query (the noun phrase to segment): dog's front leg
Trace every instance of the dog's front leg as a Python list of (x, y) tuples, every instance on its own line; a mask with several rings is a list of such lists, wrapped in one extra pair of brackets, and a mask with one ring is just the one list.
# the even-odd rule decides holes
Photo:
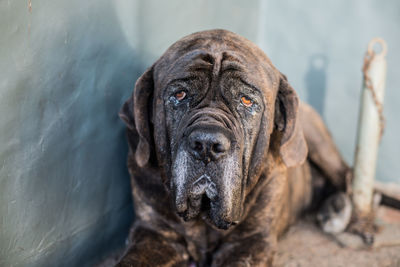
[(131, 267), (166, 266), (188, 266), (189, 256), (184, 246), (175, 238), (174, 239), (175, 233), (170, 233), (167, 235), (162, 234), (166, 231), (155, 231), (144, 226), (138, 225), (133, 229), (132, 237), (133, 235), (133, 243), (126, 254), (117, 266), (120, 267)]
[[(213, 267), (222, 266), (272, 266), (273, 258), (276, 250), (277, 242), (277, 227), (275, 227), (278, 209), (275, 207), (279, 205), (274, 205), (261, 200), (266, 198), (261, 197), (252, 210), (245, 221), (240, 224), (229, 234), (225, 237), (221, 246), (214, 254), (212, 265)], [(270, 199), (276, 199), (276, 195), (266, 193)], [(271, 201), (274, 202), (278, 202), (275, 200)]]
[[(274, 255), (277, 249), (277, 239), (287, 227), (293, 219), (290, 212), (287, 177), (286, 168), (281, 168), (275, 167), (269, 174), (269, 179), (263, 184), (259, 184), (258, 189), (258, 193), (254, 191), (254, 203), (249, 197), (248, 202), (251, 207), (244, 220), (224, 238), (222, 246), (214, 253), (213, 258), (212, 266), (272, 266)], [(279, 166), (275, 163), (274, 166)]]
[(214, 255), (212, 265), (213, 267), (222, 266), (272, 266), (273, 257), (275, 252), (276, 246), (276, 241), (262, 233), (256, 233), (249, 236), (244, 237), (233, 242), (225, 243)]

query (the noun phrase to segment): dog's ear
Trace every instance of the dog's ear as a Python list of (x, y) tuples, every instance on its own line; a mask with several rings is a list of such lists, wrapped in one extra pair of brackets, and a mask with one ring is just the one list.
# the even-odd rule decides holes
[(139, 141), (135, 153), (135, 159), (139, 167), (145, 166), (148, 162), (150, 158), (151, 148), (150, 115), (150, 110), (152, 106), (152, 101), (151, 101), (154, 89), (153, 74), (152, 68), (148, 68), (145, 72), (136, 82), (132, 97), (124, 103), (119, 113), (120, 118), (125, 122), (128, 128), (133, 131), (136, 130), (139, 137)]
[(287, 167), (295, 166), (303, 163), (307, 156), (308, 150), (302, 130), (298, 112), (299, 100), (297, 95), (293, 88), (289, 84), (285, 75), (281, 74), (280, 83), (275, 105), (275, 129), (281, 132), (280, 150), (279, 150), (281, 158)]
[(135, 130), (135, 125), (133, 115), (133, 96), (131, 96), (123, 105), (120, 110), (118, 114), (119, 116), (124, 122), (129, 130)]

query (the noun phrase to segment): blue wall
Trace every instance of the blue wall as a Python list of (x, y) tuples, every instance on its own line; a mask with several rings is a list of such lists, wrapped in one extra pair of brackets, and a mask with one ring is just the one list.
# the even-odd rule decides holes
[(400, 182), (399, 144), (400, 126), (398, 122), (400, 93), (396, 85), (400, 84), (400, 54), (397, 49), (400, 45), (400, 2), (371, 0), (301, 1), (178, 0), (166, 1), (147, 0), (89, 1), (31, 0), (31, 11), (28, 1), (2, 1), (0, 5), (0, 266), (91, 266), (123, 244), (133, 215), (130, 194), (129, 178), (125, 166), (127, 149), (122, 125), (117, 116), (118, 109), (131, 92), (135, 81), (142, 71), (156, 60), (170, 44), (186, 34), (205, 29), (224, 28), (238, 33), (259, 44), (280, 70), (288, 76), (290, 82), (304, 100), (316, 107), (324, 117), (341, 151), (351, 164), (353, 157), (360, 97), (362, 58), (368, 41), (377, 35), (386, 39), (389, 47), (387, 89), (385, 104), (387, 125), (379, 156), (377, 175), (378, 180)]
[(129, 46), (119, 27), (119, 22), (113, 6), (104, 1), (100, 4), (77, 1), (32, 1), (32, 12), (28, 8), (28, 1), (0, 1), (0, 8), (0, 162), (0, 266), (80, 266), (89, 265), (111, 249), (124, 243), (133, 214), (132, 210), (129, 179), (125, 166), (127, 150), (122, 124), (117, 115), (118, 109), (128, 95), (138, 74), (135, 58), (136, 51)]

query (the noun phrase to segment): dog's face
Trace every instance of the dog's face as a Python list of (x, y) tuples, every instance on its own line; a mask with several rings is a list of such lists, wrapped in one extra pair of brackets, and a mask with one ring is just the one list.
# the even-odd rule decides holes
[(163, 96), (167, 134), (169, 138), (171, 158), (171, 188), (174, 193), (177, 211), (187, 220), (196, 217), (202, 210), (208, 218), (209, 216), (217, 227), (224, 228), (239, 221), (243, 196), (243, 184), (247, 180), (251, 154), (260, 130), (261, 120), (265, 107), (264, 95), (257, 85), (247, 79), (251, 74), (237, 53), (228, 49), (219, 50), (218, 43), (209, 48), (186, 54), (179, 62), (177, 71), (173, 67), (169, 70), (174, 73), (188, 73), (180, 77), (176, 77), (167, 83)]
[[(306, 152), (303, 137), (296, 127), (296, 118), (298, 101), (296, 95), (283, 76), (276, 70), (262, 51), (246, 39), (226, 31), (217, 30), (196, 33), (182, 39), (170, 47), (166, 52), (137, 82), (133, 98), (134, 108), (124, 107), (120, 115), (139, 135), (139, 143), (136, 148), (136, 160), (139, 166), (145, 166), (150, 159), (153, 150), (157, 158), (157, 164), (164, 169), (164, 182), (172, 194), (176, 209), (179, 215), (188, 220), (201, 216), (218, 228), (225, 229), (241, 221), (246, 196), (256, 184), (265, 164), (272, 133), (280, 144), (279, 154), (288, 167), (304, 161)], [(132, 105), (129, 100), (125, 105)]]

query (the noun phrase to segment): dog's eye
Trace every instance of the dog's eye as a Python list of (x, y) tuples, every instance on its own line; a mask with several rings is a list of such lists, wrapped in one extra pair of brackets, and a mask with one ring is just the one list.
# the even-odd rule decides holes
[(251, 107), (252, 106), (254, 102), (249, 98), (245, 96), (242, 96), (241, 99), (242, 104), (247, 107)]
[(186, 95), (186, 92), (184, 91), (180, 91), (176, 93), (175, 92), (174, 97), (179, 101), (183, 101), (181, 100), (185, 99)]

